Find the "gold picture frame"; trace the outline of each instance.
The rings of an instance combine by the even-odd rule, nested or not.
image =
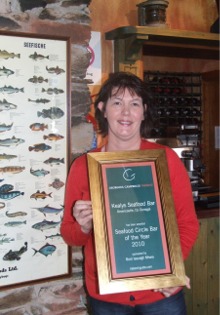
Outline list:
[[[118,152],[91,152],[87,154],[88,162],[91,197],[93,209],[94,234],[99,286],[100,294],[105,294],[171,287],[186,285],[186,279],[174,206],[170,183],[165,151],[160,149],[158,150],[124,151]]]

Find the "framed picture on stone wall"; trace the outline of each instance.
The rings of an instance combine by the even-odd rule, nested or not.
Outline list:
[[[70,162],[70,42],[70,38],[8,32],[0,32],[0,289],[37,282],[46,281],[69,276],[71,271],[71,256],[70,249],[64,242],[60,234],[60,226],[64,204],[65,182]]]
[[[180,286],[186,285],[186,279],[173,200],[172,195],[166,158],[165,150],[145,150],[141,151],[109,152],[93,152],[87,154],[88,160],[91,197],[93,208],[94,233],[100,295],[105,294]]]

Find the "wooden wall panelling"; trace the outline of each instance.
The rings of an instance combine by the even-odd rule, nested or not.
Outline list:
[[[207,235],[208,245],[207,260],[208,272],[207,277],[208,297],[207,295],[208,301],[208,314],[219,314],[219,218],[215,218],[217,219],[212,219],[208,220],[208,228]]]
[[[186,274],[191,278],[191,290],[184,289],[185,293],[188,315],[194,315],[198,314],[203,315],[215,315],[219,314],[219,260],[218,256],[219,252],[219,218],[212,218],[200,219],[200,232],[196,243],[189,257],[185,262]]]
[[[195,278],[194,279],[194,285],[196,285],[196,290],[193,290],[193,298],[194,302],[193,309],[193,314],[207,315],[207,298],[208,294],[207,289],[207,271],[208,267],[207,264],[208,256],[207,258],[208,246],[207,237],[208,225],[208,221],[204,219],[200,221],[200,240],[197,244],[198,248],[198,251],[194,257],[192,264],[195,264],[195,270],[196,274],[194,274]]]
[[[190,256],[186,262],[186,274],[191,273],[191,285],[192,289],[189,291],[186,290],[186,299],[188,315],[193,315],[198,314],[203,315],[207,315],[207,304],[206,306],[207,298],[207,284],[206,286],[207,275],[207,220],[200,220],[200,232],[196,244],[193,249]]]
[[[191,262],[193,259],[193,253],[192,251],[190,255],[188,258],[185,262],[185,270],[186,274],[190,279],[191,285],[191,289],[187,289],[187,288],[184,289],[185,293],[185,300],[187,308],[187,315],[192,315],[193,313],[193,296],[192,291],[193,293],[195,283],[194,282],[194,278],[193,276],[195,272],[195,265],[193,264],[191,264]]]

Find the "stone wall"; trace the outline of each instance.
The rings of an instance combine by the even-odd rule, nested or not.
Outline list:
[[[90,108],[90,94],[85,77],[90,58],[90,54],[87,48],[91,35],[89,3],[90,5],[91,0],[44,0],[1,0],[0,11],[0,31],[4,31],[63,36],[67,36],[71,38],[71,110],[72,135],[73,133],[71,152],[76,155],[88,149],[92,140],[93,133],[91,124],[87,123],[85,118]],[[73,248],[72,265],[73,274],[71,278],[65,279],[0,291],[0,315],[83,315],[87,314],[85,293],[83,285],[82,268],[82,255],[81,248]],[[77,141],[77,138],[85,138],[87,141]]]

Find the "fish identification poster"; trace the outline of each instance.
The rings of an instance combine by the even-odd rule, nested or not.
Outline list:
[[[69,274],[69,248],[64,242],[60,234],[60,226],[63,210],[65,183],[69,161],[69,137],[68,133],[70,100],[69,81],[69,40],[64,38],[29,37],[25,35],[0,33],[0,289],[9,286],[13,286],[65,276]]]

